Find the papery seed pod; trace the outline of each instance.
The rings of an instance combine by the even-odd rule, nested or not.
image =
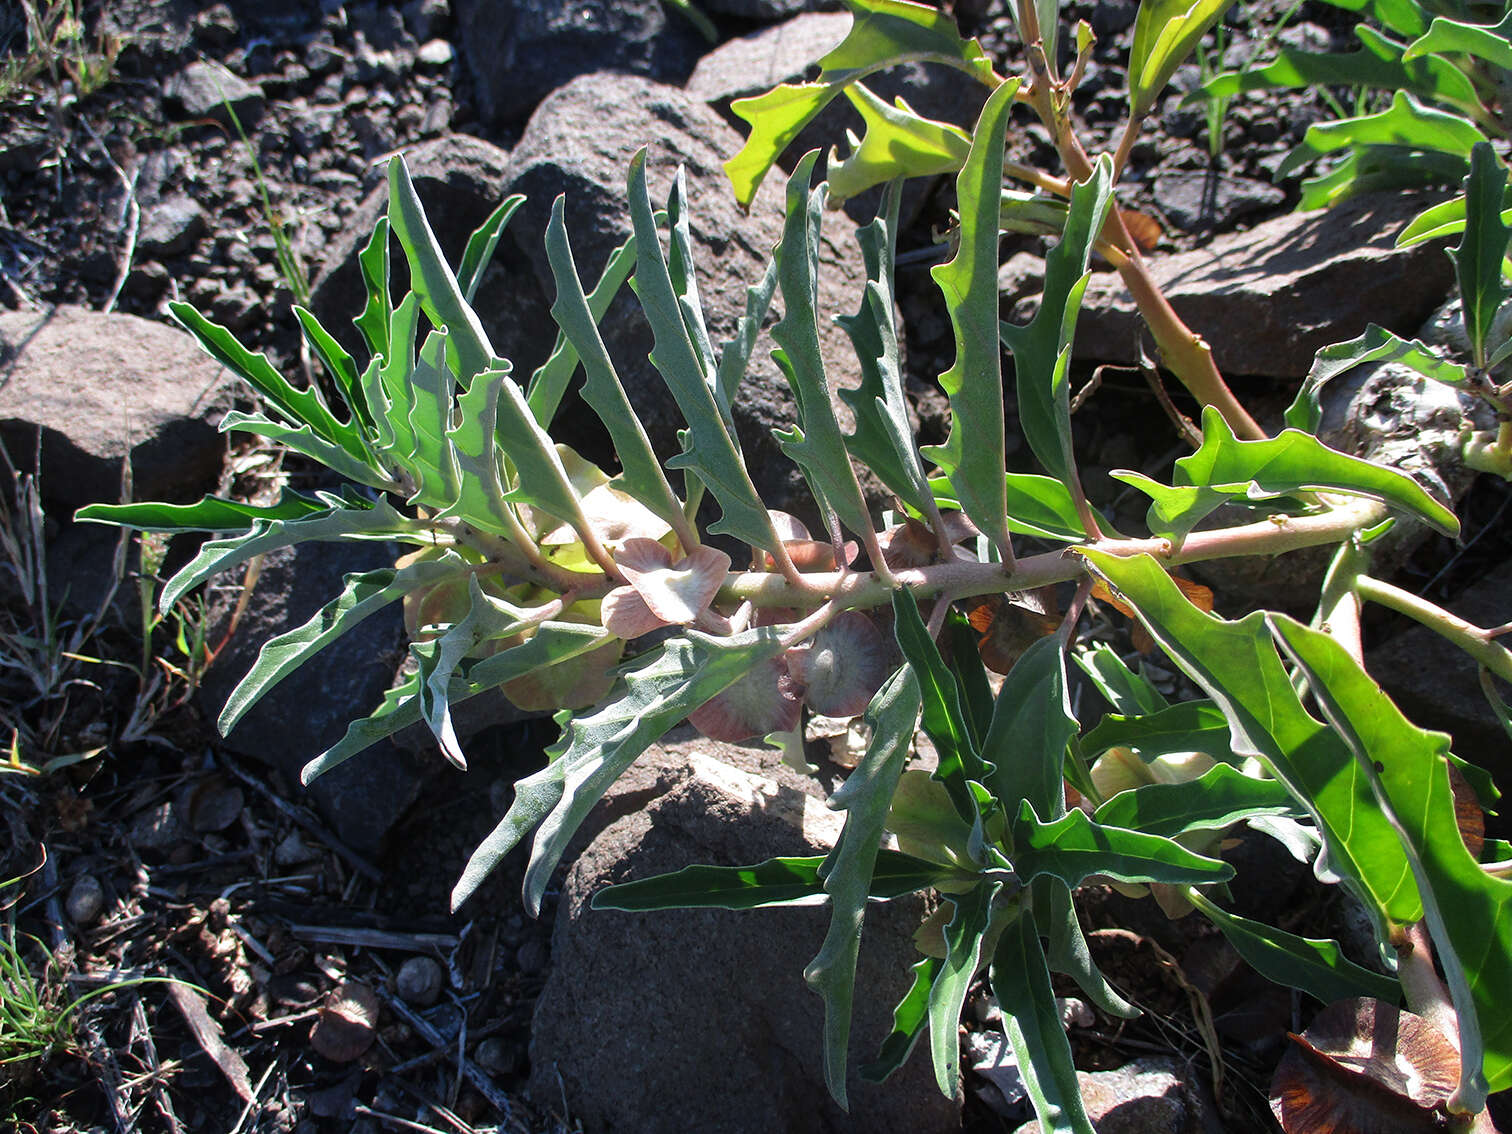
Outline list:
[[[689,715],[688,721],[708,738],[728,742],[736,742],[773,733],[795,729],[800,719],[801,703],[792,690],[783,658],[768,658],[756,665],[731,686]]]
[[[789,669],[795,682],[802,687],[804,701],[810,708],[824,716],[847,717],[862,713],[888,674],[890,653],[887,641],[868,616],[858,611],[846,611],[839,614],[815,634],[811,641],[787,653]]]

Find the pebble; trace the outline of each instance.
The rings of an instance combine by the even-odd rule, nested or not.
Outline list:
[[[474,1060],[483,1070],[496,1075],[508,1075],[514,1072],[518,1064],[518,1049],[500,1037],[495,1036],[485,1039],[478,1044],[473,1055]]]
[[[396,980],[396,991],[402,999],[414,1006],[427,1007],[435,1003],[439,997],[443,986],[443,973],[438,963],[428,956],[413,956],[404,961],[398,972]]]
[[[83,928],[92,925],[98,918],[104,907],[105,895],[100,881],[92,875],[85,874],[79,876],[72,885],[66,898],[65,907],[68,918],[77,927]]]
[[[516,954],[516,963],[521,973],[529,975],[541,972],[546,969],[549,961],[549,952],[544,942],[537,938],[532,938],[519,947]]]
[[[274,862],[280,866],[291,866],[306,862],[318,856],[318,851],[311,849],[297,830],[291,832],[278,843],[274,850]]]
[[[417,58],[423,65],[439,67],[444,66],[451,62],[454,56],[452,45],[444,39],[432,39],[423,44],[418,50]]]

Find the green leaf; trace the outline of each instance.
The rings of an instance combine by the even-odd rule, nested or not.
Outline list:
[[[964,894],[944,897],[954,908],[954,914],[945,929],[946,956],[938,968],[928,998],[928,1028],[933,1069],[937,1086],[947,1097],[955,1097],[960,1076],[959,1023],[967,994],[981,964],[981,957],[996,898],[1003,885],[997,881],[984,881]]]
[[[319,499],[283,488],[276,504],[261,506],[207,495],[194,504],[172,504],[149,502],[118,504],[90,504],[75,512],[75,520],[108,523],[135,530],[172,532],[193,531],[224,531],[247,528],[256,520],[286,520],[328,511],[332,501]]]
[[[257,519],[246,533],[204,543],[196,556],[165,584],[160,600],[160,608],[165,614],[188,591],[220,571],[260,554],[312,540],[362,539],[379,540],[398,540],[409,543],[430,544],[433,538],[426,523],[399,513],[383,497],[368,507],[343,506],[289,519]]]
[[[980,635],[972,628],[967,617],[952,606],[947,612],[942,630],[943,655],[947,657],[950,670],[955,679],[969,734],[980,750],[989,730],[994,710],[995,698],[977,647]]]
[[[1365,193],[1457,183],[1464,177],[1468,164],[1464,156],[1451,153],[1427,152],[1419,148],[1403,145],[1364,145],[1349,153],[1326,173],[1303,181],[1297,211],[1330,208],[1347,199]]]
[[[954,331],[956,355],[953,365],[939,379],[950,400],[951,424],[947,441],[923,453],[947,474],[965,513],[1000,549],[1008,546],[1004,481],[1005,437],[1001,359],[997,330],[999,305],[997,278],[998,215],[1006,126],[1019,83],[1015,78],[999,86],[988,99],[976,126],[971,151],[956,183],[961,224],[959,246],[951,262],[931,268],[932,277],[944,295]]]
[[[1063,232],[1069,211],[1069,202],[1038,191],[1011,190],[1004,188],[1000,194],[999,211],[999,227],[1002,231],[1044,236],[1059,239]]]
[[[492,259],[503,232],[516,210],[525,200],[524,195],[514,194],[504,200],[469,237],[457,275],[458,285],[466,302],[471,304],[483,276]]]
[[[858,82],[845,88],[845,94],[862,118],[864,132],[859,142],[852,144],[849,155],[841,160],[837,149],[832,151],[827,168],[833,203],[838,204],[874,186],[900,178],[927,176],[955,172],[965,163],[972,136],[952,124],[926,119],[913,110],[900,95],[892,106]]]
[[[1259,441],[1239,440],[1215,408],[1206,406],[1203,415],[1203,442],[1198,451],[1175,462],[1173,486],[1167,487],[1137,473],[1121,471],[1112,475],[1151,496],[1154,502],[1147,514],[1151,531],[1178,544],[1204,518],[1228,500],[1252,500],[1292,495],[1304,491],[1328,491],[1373,498],[1418,517],[1451,537],[1460,531],[1457,518],[1407,474],[1332,450],[1312,434],[1289,428],[1273,438]]]
[[[1224,14],[1233,0],[1141,0],[1135,23],[1133,43],[1127,69],[1131,116],[1142,119],[1154,106],[1161,92],[1179,67],[1196,47],[1202,37]]]
[[[1375,804],[1367,778],[1340,736],[1304,711],[1260,611],[1233,622],[1205,613],[1192,604],[1151,556],[1117,557],[1092,549],[1079,553],[1134,608],[1142,623],[1177,665],[1212,697],[1229,720],[1232,750],[1238,757],[1254,756],[1292,791],[1293,797],[1308,810],[1325,842],[1329,868],[1349,884],[1369,910],[1398,924],[1408,924],[1422,916],[1422,907],[1410,867],[1394,830]]]
[[[1433,54],[1461,54],[1473,56],[1504,70],[1512,70],[1512,13],[1508,13],[1495,25],[1476,25],[1458,21],[1445,16],[1436,16],[1424,34],[1408,46],[1402,57],[1406,60],[1413,60]]]
[[[307,425],[315,436],[344,451],[359,465],[367,465],[371,458],[356,425],[337,421],[316,389],[296,390],[269,362],[265,354],[251,352],[225,327],[210,321],[188,304],[174,302],[169,305],[170,312],[179,323],[194,336],[204,351],[255,389],[265,401],[292,425]]]
[[[1227,764],[1219,763],[1196,779],[1187,782],[1150,784],[1120,792],[1098,807],[1092,818],[1100,825],[1128,828],[1173,839],[1190,831],[1221,830],[1237,822],[1260,815],[1286,815],[1303,818],[1285,785],[1276,780],[1252,777]]]
[[[467,391],[457,397],[452,426],[445,433],[458,476],[457,490],[453,501],[437,518],[457,517],[474,528],[497,535],[508,536],[514,529],[505,499],[506,493],[499,462],[498,433],[498,406],[504,383],[510,380],[505,372],[492,369],[477,376]]]
[[[1421,35],[1429,25],[1429,14],[1417,0],[1324,0],[1332,6],[1344,10],[1363,13],[1399,35],[1409,37]]]
[[[668,468],[688,468],[712,493],[724,513],[709,529],[712,534],[727,534],[770,552],[778,552],[781,541],[752,484],[738,447],[718,408],[686,326],[660,243],[646,183],[646,152],[643,148],[631,162],[628,189],[637,247],[636,292],[655,338],[650,360],[665,381],[689,428],[680,433],[684,451],[666,462]]]
[[[1204,752],[1217,758],[1228,756],[1228,726],[1222,711],[1210,700],[1194,700],[1135,715],[1110,714],[1081,738],[1082,752],[1091,759],[1113,747],[1135,748],[1147,760],[1172,752]]]
[[[824,207],[825,185],[810,191],[809,187],[818,151],[812,151],[799,162],[788,182],[783,236],[775,252],[785,313],[771,333],[778,348],[771,353],[794,395],[798,421],[789,431],[773,430],[783,452],[798,464],[818,503],[854,533],[871,535],[872,524],[834,412],[818,338],[817,277],[821,219]]]
[[[859,1068],[861,1077],[868,1082],[877,1083],[884,1081],[905,1062],[928,1023],[929,994],[943,962],[935,957],[921,957],[911,968],[913,976],[910,986],[894,1011],[892,1029],[882,1043],[876,1060]]]
[[[1395,831],[1416,879],[1425,918],[1459,1019],[1462,1078],[1452,1106],[1472,1114],[1482,1110],[1486,1094],[1512,1084],[1512,961],[1512,881],[1488,875],[1470,854],[1460,833],[1448,770],[1448,735],[1416,728],[1336,640],[1282,615],[1270,615],[1271,632],[1307,678],[1322,711],[1346,743],[1370,789],[1379,814]]]
[[[1022,328],[1005,322],[1000,325],[1001,339],[1013,354],[1019,418],[1026,439],[1038,460],[1052,476],[1070,488],[1075,482],[1076,472],[1071,440],[1068,367],[1082,295],[1088,282],[1091,251],[1113,203],[1113,169],[1111,157],[1099,157],[1089,180],[1074,185],[1062,237],[1046,257],[1045,282],[1039,308],[1031,322]]]
[[[746,373],[749,361],[762,330],[772,298],[776,291],[778,266],[775,259],[769,260],[761,280],[747,288],[745,314],[738,320],[734,335],[722,347],[716,372],[713,394],[727,429],[733,430],[732,405]]]
[[[939,763],[931,777],[943,784],[960,816],[969,824],[980,823],[978,806],[967,781],[982,782],[988,771],[970,734],[956,681],[929,635],[910,591],[900,588],[893,592],[895,635],[901,651],[914,671],[921,691],[923,728],[937,749]]]
[[[716,638],[693,631],[664,643],[625,676],[626,688],[620,696],[594,713],[569,720],[559,741],[548,750],[550,764],[515,784],[515,798],[504,818],[471,856],[452,894],[453,909],[461,905],[513,846],[532,829],[537,829],[524,882],[524,901],[530,916],[536,916],[547,884],[569,840],[591,808],[643,751],[688,715],[740,679],[753,666],[781,652],[782,642],[773,627],[765,627],[727,638]]]
[[[344,575],[342,592],[300,626],[265,641],[254,664],[227,699],[216,725],[223,736],[228,735],[240,719],[279,683],[362,620],[417,589],[468,574],[468,565],[454,552],[448,551],[439,559],[419,560],[399,569],[391,568]]]
[[[378,446],[401,466],[414,479],[419,480],[411,456],[415,450],[416,442],[409,419],[413,401],[413,391],[410,379],[416,365],[416,340],[420,317],[420,299],[412,291],[391,311],[388,327],[389,352],[379,360],[376,374],[371,363],[363,378],[368,391],[368,403],[374,412]]]
[[[1509,230],[1501,221],[1500,206],[1506,192],[1507,172],[1489,142],[1477,143],[1471,153],[1471,170],[1465,182],[1467,222],[1461,244],[1450,253],[1455,262],[1465,327],[1470,340],[1476,366],[1485,367],[1493,321],[1509,294],[1503,280],[1503,263],[1509,240]]]
[[[356,364],[349,353],[325,330],[313,313],[296,304],[292,309],[301,326],[305,340],[335,382],[352,418],[365,431],[371,428],[372,421],[359,380]]]
[[[549,429],[579,362],[579,354],[564,332],[559,332],[553,351],[532,376],[527,389],[527,399],[533,414],[542,428]],[[602,321],[609,307],[634,268],[637,256],[635,239],[633,235],[611,253],[596,285],[586,300],[595,327]]]
[[[1072,810],[1052,822],[1041,821],[1029,800],[1023,800],[1012,825],[1013,868],[1025,885],[1040,875],[1053,876],[1073,888],[1092,875],[1103,875],[1121,882],[1189,884],[1225,881],[1234,875],[1233,867],[1220,860],[1196,854],[1168,837],[1099,824],[1079,810]]]
[[[1214,76],[1192,97],[1230,97],[1241,92],[1274,89],[1303,89],[1324,86],[1364,87],[1389,91],[1405,90],[1468,110],[1481,107],[1473,83],[1453,64],[1441,58],[1419,58],[1366,24],[1357,25],[1355,33],[1364,46],[1360,50],[1345,54],[1311,53],[1283,47],[1275,61],[1266,67]]]
[[[371,356],[389,355],[389,327],[393,309],[390,288],[389,239],[391,228],[387,217],[380,217],[375,224],[371,238],[359,253],[358,262],[366,297],[363,311],[352,321],[362,335]]]
[[[1093,960],[1077,914],[1071,889],[1059,879],[1043,875],[1033,883],[1034,894],[1042,895],[1049,923],[1048,944],[1046,959],[1052,970],[1070,975],[1091,1003],[1111,1016],[1124,1019],[1135,1019],[1142,1013],[1112,988]]]
[[[724,166],[741,207],[748,208],[770,167],[801,131],[842,89],[874,71],[906,61],[939,62],[956,68],[992,87],[999,82],[985,53],[975,40],[962,40],[951,15],[923,5],[896,0],[845,0],[855,17],[845,39],[821,59],[817,82],[781,85],[762,95],[733,101],[731,111],[753,127],[743,146]]]
[[[1071,710],[1064,663],[1063,641],[1057,633],[1036,640],[1013,665],[998,694],[982,754],[995,766],[984,781],[1009,814],[1020,800],[1032,801],[1036,809],[1053,818],[1064,813],[1063,763],[1067,744],[1077,731],[1077,722]]]
[[[1215,925],[1244,960],[1263,977],[1283,986],[1298,989],[1327,1004],[1340,999],[1371,997],[1395,1005],[1401,998],[1399,982],[1349,961],[1335,940],[1306,938],[1226,912],[1197,890],[1188,890],[1187,899]]]
[[[1046,960],[1032,911],[1024,907],[998,940],[989,969],[989,982],[1003,1012],[1003,1026],[1039,1121],[1039,1128],[1047,1134],[1095,1134],[1082,1103],[1076,1070],[1061,1013],[1055,1001]]]
[[[1066,485],[1059,480],[1036,474],[1006,473],[1005,484],[1007,526],[1010,531],[1047,539],[1078,542],[1087,538],[1074,501]],[[960,508],[947,478],[933,478],[928,483],[938,505],[943,508]],[[1112,531],[1111,526],[1103,523],[1103,531]]]
[[[860,310],[855,314],[836,318],[856,349],[862,380],[857,387],[839,389],[839,397],[850,407],[856,428],[844,439],[848,451],[876,474],[885,486],[917,512],[923,513],[931,489],[917,449],[902,381],[898,335],[895,323],[894,274],[901,182],[894,182],[886,189],[876,219],[857,231],[868,279]]]
[[[696,268],[693,259],[693,247],[687,205],[685,168],[678,166],[669,192],[666,212],[668,232],[668,265],[669,275],[688,337],[693,346],[707,383],[713,388],[716,363],[698,292]]]
[[[614,483],[678,531],[686,527],[682,507],[667,481],[643,427],[631,405],[599,333],[591,302],[582,290],[564,223],[564,197],[555,200],[546,236],[546,249],[558,292],[551,312],[575,354],[582,359],[585,377],[581,395],[608,429],[622,471]]]
[[[825,1077],[832,1097],[847,1110],[846,1074],[855,974],[866,903],[874,887],[874,876],[889,806],[900,775],[910,753],[920,711],[920,691],[912,670],[906,665],[898,669],[873,698],[863,718],[872,733],[864,758],[831,799],[830,807],[847,812],[840,838],[822,868],[823,890],[831,902],[831,922],[820,951],[804,971],[805,980],[824,999]]]
[[[1105,643],[1095,643],[1089,648],[1076,650],[1074,658],[1115,712],[1127,717],[1134,717],[1155,713],[1168,707],[1168,701],[1142,673],[1131,671],[1113,649]]]
[[[225,415],[219,427],[224,432],[239,431],[266,438],[307,456],[347,479],[376,488],[387,490],[395,486],[388,476],[374,467],[377,463],[354,458],[343,448],[321,438],[307,425],[292,426],[258,413],[248,414],[233,410]]]
[[[1387,362],[1400,364],[1425,377],[1452,385],[1461,385],[1466,379],[1465,368],[1444,358],[1420,340],[1405,340],[1372,322],[1361,336],[1353,340],[1324,347],[1317,352],[1314,362],[1295,399],[1285,414],[1286,425],[1315,435],[1322,422],[1320,396],[1322,387],[1342,374],[1364,363]]]
[[[1390,109],[1377,113],[1310,125],[1303,142],[1290,153],[1277,170],[1276,179],[1284,178],[1316,158],[1342,149],[1370,145],[1407,146],[1430,153],[1443,153],[1458,159],[1468,154],[1477,142],[1487,141],[1483,133],[1461,115],[1425,107],[1405,91],[1396,91]]]
[[[896,836],[900,849],[914,856],[974,874],[981,868],[973,859],[971,840],[973,829],[971,821],[962,819],[946,787],[924,768],[913,768],[903,773],[895,790],[885,827]]]
[[[489,373],[485,380],[497,382],[499,391],[497,406],[497,441],[516,473],[516,484],[505,496],[510,502],[528,504],[570,524],[585,541],[593,532],[582,511],[580,498],[556,445],[532,414],[518,385],[505,374]]]
[[[414,445],[407,455],[406,466],[418,482],[412,500],[440,510],[454,504],[462,492],[456,454],[448,436],[457,386],[456,379],[447,362],[449,334],[444,330],[434,330],[426,337],[406,383],[409,397],[408,432]]]
[[[525,642],[471,665],[448,692],[448,701],[453,705],[522,676],[556,665],[605,645],[611,638],[601,627],[569,623],[546,622]],[[304,766],[300,778],[305,785],[374,744],[421,720],[418,673],[385,694],[382,704],[370,716],[353,721],[340,741]]]
[[[412,288],[433,328],[446,330],[447,364],[458,384],[465,388],[475,376],[490,367],[495,356],[478,316],[465,298],[456,276],[446,262],[417,195],[402,156],[397,155],[389,162],[389,222],[409,264]]]

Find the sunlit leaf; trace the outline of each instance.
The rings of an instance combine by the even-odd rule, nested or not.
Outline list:
[[[1293,428],[1316,434],[1322,422],[1321,391],[1324,385],[1357,366],[1375,362],[1389,362],[1399,364],[1431,379],[1453,385],[1463,384],[1466,377],[1465,367],[1448,360],[1419,340],[1406,340],[1375,324],[1370,324],[1364,334],[1353,340],[1324,347],[1317,352],[1314,362],[1295,399],[1285,414],[1286,425]]]
[[[368,242],[358,254],[358,266],[364,284],[365,302],[363,311],[353,319],[372,356],[387,356],[389,352],[389,328],[393,307],[390,289],[389,222],[386,216],[378,219]],[[377,407],[371,407],[374,414]]]
[[[1257,815],[1302,815],[1284,784],[1275,780],[1252,777],[1222,762],[1195,779],[1180,783],[1155,783],[1118,793],[1098,807],[1093,817],[1097,823],[1172,838],[1191,831],[1221,829]]]
[[[954,906],[954,912],[945,928],[946,955],[936,972],[928,1000],[928,1030],[936,1086],[948,1097],[955,1097],[960,1073],[960,1043],[958,1031],[961,1012],[971,985],[981,964],[984,941],[993,911],[994,900],[1002,887],[1001,881],[983,881],[964,894],[948,896],[945,900]]]
[[[1024,799],[1012,824],[1013,867],[1025,884],[1040,874],[1055,876],[1073,888],[1092,875],[1103,875],[1121,882],[1188,884],[1219,882],[1233,877],[1233,868],[1222,861],[1194,853],[1174,840],[1157,835],[1099,824],[1079,810],[1071,810],[1055,821],[1042,821],[1029,801]]]
[[[167,532],[196,531],[223,531],[247,529],[255,520],[289,520],[325,511],[331,507],[331,502],[284,488],[275,504],[255,505],[232,499],[208,496],[193,504],[172,504],[149,502],[121,504],[90,504],[75,512],[75,520],[108,523],[135,530]]]
[[[1137,749],[1147,759],[1174,752],[1203,751],[1215,756],[1226,755],[1228,751],[1228,726],[1222,711],[1210,700],[1192,700],[1151,712],[1134,715],[1111,714],[1081,737],[1082,752],[1090,759],[1116,746]]]
[[[1277,170],[1276,178],[1284,178],[1315,158],[1346,148],[1373,145],[1407,146],[1431,153],[1443,153],[1457,160],[1469,153],[1476,143],[1486,141],[1484,134],[1463,116],[1424,106],[1406,91],[1397,91],[1389,109],[1376,113],[1310,125],[1302,143],[1289,154]]]
[[[844,93],[861,116],[865,130],[859,142],[853,142],[847,157],[841,159],[838,150],[832,150],[827,167],[833,201],[839,203],[872,187],[898,178],[927,176],[957,171],[965,162],[972,137],[957,126],[924,118],[915,112],[901,96],[891,105],[858,82],[846,87]]]
[[[1436,16],[1426,32],[1408,46],[1402,57],[1406,60],[1413,60],[1433,54],[1461,54],[1473,56],[1505,70],[1512,70],[1512,13],[1508,13],[1496,25],[1479,25],[1458,21],[1446,16]]]
[[[1134,36],[1127,69],[1131,115],[1141,119],[1153,108],[1161,92],[1179,67],[1196,48],[1203,35],[1222,17],[1233,0],[1141,0],[1135,23]]]
[[[1500,204],[1506,192],[1507,169],[1497,157],[1490,143],[1477,143],[1471,153],[1471,170],[1465,182],[1467,222],[1460,245],[1451,252],[1456,266],[1464,324],[1477,366],[1485,367],[1489,344],[1493,321],[1509,294],[1503,279],[1503,263],[1510,235],[1500,216]]]
[[[932,957],[922,957],[912,967],[913,978],[908,989],[894,1011],[892,1028],[880,1047],[877,1059],[861,1067],[860,1074],[865,1081],[876,1083],[884,1081],[907,1059],[914,1045],[927,1026],[929,994],[943,960]]]

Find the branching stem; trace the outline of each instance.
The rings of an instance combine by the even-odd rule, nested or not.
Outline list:
[[[1512,682],[1512,652],[1494,640],[1496,629],[1488,630],[1475,625],[1408,591],[1363,574],[1356,581],[1356,592],[1363,598],[1387,607],[1407,616],[1453,643],[1502,680]]]

